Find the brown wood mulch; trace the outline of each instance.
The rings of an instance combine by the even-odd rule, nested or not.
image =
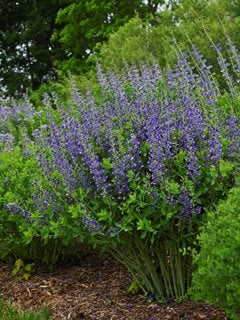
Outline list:
[[[189,302],[161,304],[148,301],[143,296],[127,294],[127,290],[131,282],[131,277],[121,265],[110,258],[103,258],[93,255],[91,258],[76,266],[61,267],[50,273],[39,272],[31,277],[30,280],[19,282],[11,276],[12,267],[5,264],[0,264],[0,296],[3,300],[11,302],[15,306],[22,309],[33,310],[39,310],[44,304],[50,307],[52,320],[79,320],[83,319],[102,320],[160,320],[164,319],[169,320],[227,320],[223,311],[213,307],[202,303],[195,303]]]

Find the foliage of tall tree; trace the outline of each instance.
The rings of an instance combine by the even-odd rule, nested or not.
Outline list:
[[[115,33],[111,35],[108,41],[102,45],[99,56],[99,60],[104,68],[114,68],[119,71],[123,69],[126,65],[146,63],[148,64],[157,61],[163,69],[168,64],[172,65],[175,59],[177,49],[185,52],[190,49],[193,44],[197,46],[205,55],[207,59],[214,68],[215,73],[219,71],[216,55],[212,47],[221,42],[226,57],[226,35],[229,34],[231,38],[239,48],[240,44],[238,37],[240,24],[240,7],[239,2],[234,0],[230,1],[224,0],[213,1],[205,0],[181,0],[168,10],[161,11],[157,15],[158,25],[151,26],[139,18],[135,18],[122,27]]]
[[[174,61],[175,43],[180,47],[186,48],[192,43],[197,45],[205,54],[212,64],[216,64],[216,60],[209,46],[211,37],[214,43],[225,42],[225,33],[229,33],[234,41],[238,44],[238,31],[240,27],[240,6],[238,1],[234,0],[192,0],[125,0],[121,1],[111,0],[43,0],[39,1],[33,0],[6,1],[0,0],[0,83],[12,96],[17,91],[21,93],[28,88],[35,90],[44,82],[56,79],[56,75],[67,75],[68,71],[75,74],[84,74],[100,59],[104,67],[116,68],[121,70],[125,64],[141,63],[141,61],[150,62],[156,59],[162,67]],[[138,14],[139,18],[131,19]]]
[[[139,16],[133,18],[127,23],[119,28],[118,31],[110,35],[109,40],[101,46],[98,59],[104,69],[113,69],[120,73],[126,66],[133,65],[140,65],[143,63],[148,65],[158,61],[159,65],[163,67],[172,62],[172,59],[176,50],[167,29],[168,24],[161,24],[161,26],[149,26],[149,24],[144,22]]]
[[[37,89],[42,82],[48,79],[55,78],[55,72],[53,66],[53,62],[58,58],[63,58],[63,53],[59,43],[51,41],[51,35],[55,26],[55,18],[57,13],[60,8],[60,1],[56,0],[43,0],[39,1],[33,0],[6,1],[2,0],[0,3],[0,57],[1,64],[0,69],[0,75],[1,85],[12,95],[17,92],[21,93],[28,88]]]
[[[151,16],[152,23],[160,6],[164,4],[166,0],[151,0],[147,1],[137,0],[124,0],[120,1],[112,0],[92,0],[86,1],[80,0],[76,1],[68,0],[69,5],[59,11],[57,18],[57,22],[60,24],[61,28],[59,32],[55,32],[54,38],[59,40],[63,45],[69,58],[65,61],[59,61],[58,67],[65,73],[70,70],[75,73],[83,72],[88,70],[89,66],[94,59],[100,45],[107,40],[110,34],[118,30],[118,28],[128,21],[138,13],[141,17]]]

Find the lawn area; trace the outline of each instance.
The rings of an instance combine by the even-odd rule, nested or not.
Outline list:
[[[0,301],[0,319],[3,320],[46,320],[50,319],[50,315],[48,309],[44,309],[41,311],[37,313],[30,312],[24,311],[18,311],[17,309],[10,305],[8,305],[1,300]]]

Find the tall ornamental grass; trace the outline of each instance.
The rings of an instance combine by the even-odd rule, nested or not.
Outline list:
[[[22,219],[21,232],[28,243],[37,237],[45,239],[60,239],[67,244],[76,238],[109,252],[129,269],[138,287],[146,294],[151,293],[158,301],[184,296],[191,284],[192,264],[191,249],[198,249],[196,240],[199,230],[206,220],[206,212],[216,206],[220,200],[226,197],[230,188],[235,184],[239,169],[239,153],[240,133],[239,118],[235,111],[238,94],[237,73],[230,77],[239,56],[231,56],[232,63],[231,68],[222,57],[220,48],[216,47],[222,74],[229,88],[229,93],[222,96],[217,84],[200,52],[194,47],[191,55],[193,60],[184,54],[180,54],[178,62],[174,69],[162,72],[157,65],[150,68],[143,65],[140,70],[132,68],[123,76],[111,73],[105,75],[98,66],[99,90],[97,96],[93,96],[90,90],[84,95],[80,94],[76,87],[72,86],[72,99],[65,108],[59,105],[56,112],[45,111],[48,116],[44,124],[31,131],[31,136],[20,141],[24,159],[33,158],[40,173],[32,182],[28,197],[14,199],[9,203],[4,203],[3,211],[12,218]],[[6,149],[6,141],[2,146]]]

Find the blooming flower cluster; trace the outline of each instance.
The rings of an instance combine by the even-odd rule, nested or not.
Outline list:
[[[14,100],[0,100],[0,131],[2,132],[6,132],[10,130],[10,125],[13,121],[18,125],[20,125],[29,120],[34,123],[34,118],[38,118],[42,115],[42,111],[38,111],[34,109],[34,108],[27,97],[25,97],[25,99],[21,102],[17,102]]]
[[[186,55],[181,55],[175,69],[168,72],[166,78],[157,66],[150,68],[143,66],[141,71],[132,68],[125,76],[118,76],[111,73],[104,75],[98,65],[98,74],[103,98],[100,106],[95,101],[94,97],[89,91],[84,98],[73,85],[72,92],[73,101],[72,106],[67,112],[64,108],[59,110],[61,119],[58,123],[52,119],[49,128],[35,132],[35,141],[44,141],[44,149],[51,150],[51,157],[45,157],[40,151],[39,156],[39,162],[45,173],[50,176],[49,172],[56,170],[61,174],[63,183],[70,194],[81,188],[89,192],[91,197],[109,195],[118,201],[124,201],[132,191],[129,179],[129,171],[135,177],[141,177],[149,175],[152,187],[163,191],[165,181],[170,177],[179,183],[181,187],[175,203],[179,205],[179,211],[186,219],[195,213],[200,213],[201,209],[192,197],[189,189],[184,181],[188,179],[197,187],[202,181],[203,166],[217,166],[219,160],[231,154],[224,154],[222,140],[225,136],[229,141],[229,151],[233,152],[237,148],[236,139],[240,132],[235,118],[224,119],[216,103],[219,98],[219,91],[199,50],[193,47],[193,55],[197,64],[197,73]],[[181,153],[183,157],[180,164],[175,164]],[[160,82],[166,83],[164,89],[160,89]],[[39,138],[42,133],[46,140]],[[234,120],[234,127],[230,125]]]
[[[12,215],[20,215],[24,217],[26,221],[32,223],[31,214],[25,210],[21,208],[18,204],[14,203],[8,203],[5,207],[10,213]]]
[[[184,54],[180,55],[175,68],[163,74],[157,65],[150,67],[143,66],[140,71],[133,67],[124,75],[117,75],[113,73],[103,74],[100,65],[97,69],[100,89],[100,99],[96,99],[90,91],[83,97],[73,83],[72,90],[72,103],[66,107],[58,107],[58,118],[49,112],[48,123],[38,127],[32,134],[32,139],[35,149],[35,156],[46,178],[54,191],[64,190],[64,201],[70,203],[76,202],[79,189],[84,190],[91,199],[107,195],[119,203],[125,200],[132,193],[131,180],[149,176],[152,193],[159,194],[164,192],[167,181],[174,180],[180,187],[175,196],[173,207],[179,206],[179,215],[189,219],[193,215],[201,212],[200,206],[192,196],[192,188],[197,189],[204,179],[203,167],[216,166],[221,159],[229,159],[239,148],[240,126],[236,116],[224,118],[218,106],[220,92],[200,51],[193,46],[194,63]],[[32,118],[40,115],[26,102],[16,108],[4,107],[0,108],[2,119],[10,118],[19,120],[20,115]],[[45,195],[36,200],[39,211],[46,215],[47,208],[51,205],[57,218],[63,206],[58,204],[58,198],[45,189]],[[222,72],[230,82],[225,61],[218,57]],[[84,218],[86,226],[97,225],[93,220]],[[9,134],[4,132],[2,120],[0,142]],[[165,203],[171,203],[172,194],[165,193]],[[228,153],[224,152],[223,139],[228,139]],[[215,48],[219,53],[221,48]]]
[[[0,133],[0,150],[3,151],[9,151],[13,149],[14,145],[15,139],[13,135],[9,133]]]

